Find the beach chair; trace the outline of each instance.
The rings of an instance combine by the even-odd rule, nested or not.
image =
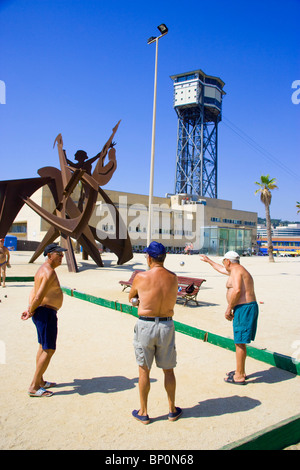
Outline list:
[[[206,281],[205,279],[185,277],[181,276],[177,276],[178,278],[178,287],[177,300],[182,299],[184,300],[184,306],[186,306],[187,305],[189,301],[194,301],[198,306],[197,296],[201,286],[203,282],[207,282]]]

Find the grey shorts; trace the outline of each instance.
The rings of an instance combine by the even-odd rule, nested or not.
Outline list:
[[[140,366],[146,366],[150,371],[154,357],[155,359],[157,367],[164,369],[173,369],[176,365],[175,330],[173,320],[165,321],[158,321],[158,318],[154,321],[146,321],[138,319],[134,329],[134,342],[133,340],[137,364]]]

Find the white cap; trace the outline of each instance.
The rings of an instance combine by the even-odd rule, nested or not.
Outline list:
[[[229,251],[223,256],[222,260],[227,259],[231,261],[238,261],[240,258],[239,254],[237,252],[233,251]]]

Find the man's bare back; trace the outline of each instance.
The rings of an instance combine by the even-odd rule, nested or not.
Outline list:
[[[159,265],[154,265],[147,271],[138,273],[135,278],[129,295],[129,300],[138,295],[140,301],[138,311],[139,316],[163,317],[172,317],[174,314],[174,307],[177,297],[178,283],[176,274]]]

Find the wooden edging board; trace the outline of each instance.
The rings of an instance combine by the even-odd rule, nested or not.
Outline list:
[[[248,356],[259,361],[269,364],[292,373],[296,375],[300,375],[300,362],[289,356],[284,355],[264,349],[260,349],[249,346],[247,346],[247,352]],[[235,345],[233,339],[223,337],[182,323],[174,321],[175,331],[179,332],[229,350],[235,351]],[[120,303],[117,301],[113,301],[89,295],[67,287],[62,287],[63,292],[76,298],[119,311],[138,317],[137,308],[130,305]]]
[[[219,450],[281,450],[295,444],[299,443],[300,439],[300,414],[297,415],[282,421],[273,426],[268,427],[256,433],[245,438],[224,446]]]
[[[34,276],[20,276],[16,277],[10,276],[6,276],[5,282],[33,282],[34,280]]]

